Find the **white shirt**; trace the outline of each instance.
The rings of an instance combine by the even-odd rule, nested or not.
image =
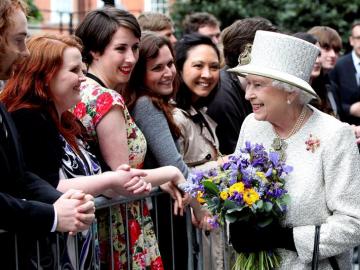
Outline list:
[[[356,54],[354,50],[353,50],[351,54],[352,54],[352,58],[356,71],[356,75],[357,85],[360,86],[360,59]]]

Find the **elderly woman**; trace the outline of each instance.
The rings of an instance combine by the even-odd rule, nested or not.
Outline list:
[[[236,151],[244,146],[245,141],[263,144],[266,149],[278,151],[288,164],[295,169],[286,179],[286,188],[291,198],[286,215],[279,226],[274,225],[271,229],[255,228],[246,224],[236,223],[230,225],[230,239],[237,252],[255,252],[261,250],[278,248],[282,258],[280,269],[311,269],[314,243],[315,225],[320,225],[319,269],[334,269],[336,263],[341,269],[351,269],[351,251],[360,241],[360,200],[358,193],[360,186],[359,175],[360,159],[351,127],[309,105],[310,98],[318,96],[308,83],[313,66],[319,51],[317,47],[305,41],[286,35],[262,31],[257,31],[251,55],[251,62],[246,65],[241,65],[231,70],[247,78],[246,97],[251,103],[254,112],[246,118],[241,129]]]

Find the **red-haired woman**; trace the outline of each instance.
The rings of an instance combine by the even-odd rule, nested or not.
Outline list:
[[[95,156],[90,153],[87,145],[83,140],[82,130],[80,125],[68,110],[80,101],[80,83],[85,79],[81,69],[82,60],[81,53],[81,46],[75,38],[43,35],[31,38],[27,43],[30,53],[30,57],[24,59],[18,64],[13,76],[8,82],[0,97],[11,113],[19,132],[24,152],[26,166],[46,180],[60,191],[64,192],[72,188],[80,189],[95,196],[102,194],[110,196],[119,194],[128,195],[147,192],[152,187],[141,178],[146,175],[140,171],[134,171],[124,166],[117,171],[101,173],[101,167]],[[75,236],[61,235],[62,243],[65,249],[61,253],[60,263],[56,261],[56,256],[47,267],[41,262],[42,266],[49,269],[58,265],[67,269],[76,269],[74,251],[69,247],[79,240],[79,265],[81,269],[93,269],[98,263],[98,256],[91,245],[95,225],[92,229]],[[45,245],[41,253],[41,258],[50,259],[43,254],[50,251],[49,246]],[[44,240],[48,244],[54,243],[53,235]]]

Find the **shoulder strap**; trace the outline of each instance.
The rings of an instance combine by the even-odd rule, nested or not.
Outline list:
[[[105,88],[107,88],[103,82],[96,76],[88,72],[86,75],[86,77],[87,77],[94,80],[95,81],[100,85]]]
[[[202,129],[201,123],[203,123],[205,127],[206,127],[212,138],[215,142],[215,136],[207,121],[204,116],[199,109],[195,109],[197,113],[197,114],[191,117],[195,123],[201,124],[200,125]]]
[[[320,225],[316,225],[315,230],[314,248],[313,252],[312,267],[311,269],[313,270],[317,270],[318,269],[319,257],[319,250],[320,232]],[[340,270],[340,269],[335,256],[333,256],[329,258],[329,261],[332,269],[335,270]]]
[[[320,231],[320,225],[316,225],[315,228],[315,232],[314,245],[312,261],[312,270],[317,270],[318,268],[319,253],[319,249]]]

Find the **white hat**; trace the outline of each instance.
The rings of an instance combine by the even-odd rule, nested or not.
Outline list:
[[[255,35],[255,37],[251,52],[251,59],[249,64],[243,65],[240,64],[234,68],[227,70],[243,76],[250,74],[257,75],[270,78],[293,85],[305,91],[315,97],[319,99],[318,95],[308,83],[314,64],[319,53],[319,49],[314,45],[304,40],[287,35],[273,32],[258,30]]]

